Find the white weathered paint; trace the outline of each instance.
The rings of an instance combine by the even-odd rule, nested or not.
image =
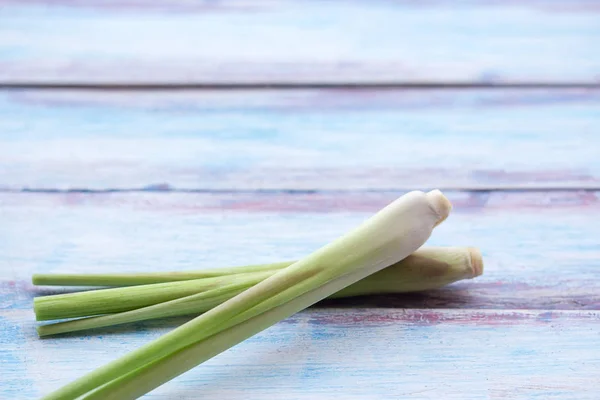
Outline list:
[[[330,83],[381,82],[419,83],[446,82],[476,83],[545,82],[598,83],[600,30],[597,4],[591,0],[547,1],[536,0],[503,2],[491,1],[393,1],[282,1],[272,0],[200,2],[178,1],[156,6],[126,0],[83,2],[41,0],[32,2],[7,1],[0,14],[0,82],[105,84],[110,83],[230,83],[282,82],[287,83],[320,82]]]

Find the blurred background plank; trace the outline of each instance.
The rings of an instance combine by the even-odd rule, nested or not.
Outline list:
[[[238,194],[158,193],[66,194],[0,193],[0,214],[3,228],[0,232],[0,252],[4,264],[0,300],[3,308],[30,309],[32,296],[52,292],[29,285],[32,273],[160,271],[210,268],[278,261],[300,258],[348,231],[401,194],[376,194],[369,193],[335,194],[325,197],[315,194]],[[576,198],[571,192],[559,197],[555,194],[493,193],[478,202],[467,194],[449,192],[448,196],[455,206],[452,217],[437,228],[427,244],[435,246],[474,246],[482,249],[485,265],[484,276],[452,285],[446,289],[411,296],[382,296],[350,301],[333,302],[336,306],[403,308],[522,309],[560,309],[583,310],[600,308],[600,225],[590,222],[590,215],[597,215],[600,208],[597,192]]]
[[[463,90],[330,90],[256,91],[138,91],[14,90],[0,94],[0,188],[7,190],[309,190],[403,190],[437,187],[444,189],[596,189],[600,187],[600,135],[600,89],[529,90],[481,89]]]
[[[494,84],[534,83],[599,84],[600,54],[597,49],[600,38],[600,6],[593,0],[552,1],[536,0],[503,2],[435,0],[421,3],[412,1],[284,1],[280,0],[173,2],[158,5],[149,1],[78,2],[66,1],[19,1],[3,0],[0,16],[0,83],[5,84],[179,84],[253,84],[268,83],[291,84],[314,83],[321,84],[390,83],[394,84],[435,83]]]
[[[306,310],[268,329],[152,392],[148,399],[196,399],[200,393],[209,398],[230,399],[251,399],[280,398],[306,400],[331,398],[332,394],[345,399],[451,398],[470,399],[493,398],[596,399],[600,362],[595,351],[600,330],[600,314],[590,311],[507,311],[417,310],[380,309],[350,310],[330,308]],[[0,349],[3,355],[3,381],[6,385],[2,393],[10,398],[36,398],[80,376],[82,372],[100,366],[164,333],[183,320],[140,323],[132,327],[102,331],[79,338],[72,337],[39,340],[34,335],[32,311],[28,310],[11,310],[0,317],[0,339]]]

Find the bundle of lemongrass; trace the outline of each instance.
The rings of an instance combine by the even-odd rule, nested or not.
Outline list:
[[[438,190],[427,193],[411,192],[395,201],[355,229],[311,254],[297,261],[200,271],[160,273],[99,275],[34,275],[32,283],[40,285],[81,286],[118,286],[113,288],[39,297],[33,301],[37,320],[69,319],[61,322],[38,326],[40,337],[169,316],[186,315],[200,315],[176,329],[48,395],[45,399],[134,399],[255,334],[327,297],[346,297],[370,294],[410,292],[438,288],[456,281],[481,275],[483,267],[480,253],[474,248],[420,248],[429,237],[434,227],[447,218],[451,208],[449,201]]]

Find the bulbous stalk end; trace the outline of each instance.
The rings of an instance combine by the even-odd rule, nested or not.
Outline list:
[[[452,208],[451,202],[445,197],[441,191],[436,189],[426,193],[426,197],[429,202],[431,209],[437,214],[439,218],[434,227],[435,227],[444,221],[448,216]]]
[[[472,276],[473,278],[482,275],[484,267],[482,255],[478,248],[470,247],[468,249],[471,258]]]

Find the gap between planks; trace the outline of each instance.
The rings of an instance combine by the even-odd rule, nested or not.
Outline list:
[[[403,89],[412,90],[419,89],[424,90],[489,89],[600,89],[600,83],[558,82],[538,82],[532,81],[521,83],[472,83],[450,82],[420,82],[410,83],[393,81],[389,82],[349,82],[335,83],[323,81],[292,83],[294,82],[254,82],[248,83],[240,82],[222,83],[200,82],[179,84],[167,82],[125,83],[104,83],[68,82],[55,83],[51,82],[20,82],[0,81],[0,90],[34,89],[39,90],[98,90],[102,91],[119,90],[132,90],[136,91],[155,90],[177,91],[194,90],[285,90],[318,89],[389,90],[399,90]]]
[[[61,194],[78,193],[82,194],[125,193],[188,193],[211,194],[349,194],[374,193],[407,192],[413,190],[429,191],[436,189],[446,192],[471,193],[478,193],[483,194],[496,192],[501,193],[525,193],[532,192],[536,193],[569,192],[593,192],[600,191],[600,184],[591,183],[587,185],[571,184],[547,185],[534,183],[532,184],[499,185],[457,186],[413,187],[395,187],[371,189],[310,189],[278,188],[270,189],[202,188],[175,188],[167,184],[149,185],[145,187],[129,188],[110,188],[102,189],[80,188],[27,188],[17,189],[0,187],[0,193],[28,193],[51,194]]]
[[[0,191],[0,210],[3,208],[35,205],[43,207],[61,205],[71,207],[78,206],[111,206],[158,209],[165,207],[209,211],[237,211],[247,213],[275,212],[282,213],[295,213],[314,212],[318,213],[373,212],[385,206],[401,195],[410,191],[424,188],[413,188],[406,190],[372,191],[282,190],[163,190],[159,189],[155,190],[67,190],[51,189],[36,191]],[[562,210],[596,210],[600,208],[600,190],[549,190],[483,191],[447,190],[439,187],[450,200],[455,211],[467,212],[529,209]]]

